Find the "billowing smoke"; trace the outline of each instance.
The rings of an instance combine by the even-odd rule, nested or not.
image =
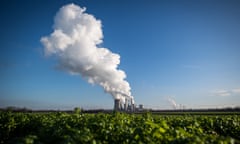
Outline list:
[[[101,21],[96,19],[93,15],[86,13],[86,8],[82,8],[74,4],[69,4],[62,7],[56,15],[54,21],[54,30],[49,36],[41,37],[41,42],[44,46],[44,51],[47,56],[53,56],[57,59],[59,68],[72,74],[80,75],[87,80],[90,84],[97,84],[104,88],[104,91],[111,94],[114,99],[119,99],[123,102],[125,98],[132,99],[134,98],[131,95],[129,83],[125,80],[126,76],[125,72],[117,68],[120,63],[120,57],[117,53],[112,53],[109,49],[101,47],[100,44],[102,43],[103,35]]]
[[[178,107],[178,105],[174,99],[169,97],[168,99],[167,99],[170,104],[171,104],[174,109],[177,109]]]

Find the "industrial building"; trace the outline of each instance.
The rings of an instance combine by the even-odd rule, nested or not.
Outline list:
[[[119,99],[115,99],[114,102],[114,110],[117,111],[122,111],[131,112],[135,111],[135,104],[134,104],[132,99],[128,99],[126,98],[124,102]]]

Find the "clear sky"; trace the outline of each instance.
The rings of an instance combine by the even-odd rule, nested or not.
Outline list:
[[[56,69],[56,62],[53,58],[44,56],[43,46],[40,41],[41,37],[51,34],[53,30],[53,20],[58,10],[65,5],[71,3],[87,8],[86,12],[93,15],[102,22],[104,39],[101,45],[120,55],[121,61],[119,68],[125,71],[127,75],[127,80],[130,84],[136,104],[142,104],[147,107],[164,109],[173,107],[171,102],[175,101],[178,108],[183,105],[187,108],[202,108],[231,107],[240,106],[240,1],[236,0],[147,0],[118,0],[114,1],[110,0],[99,1],[95,0],[84,1],[78,0],[55,0],[51,1],[45,0],[14,0],[2,0],[0,4],[0,86],[0,107],[15,106],[36,109],[71,109],[75,107],[92,108],[113,108],[113,100],[111,96],[105,93],[100,86],[90,84],[80,76],[72,75]]]

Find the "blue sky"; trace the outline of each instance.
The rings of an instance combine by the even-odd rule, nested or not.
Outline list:
[[[101,1],[93,0],[85,1],[59,0],[51,1],[43,0],[4,1],[0,4],[0,36],[1,40],[0,47],[0,107],[12,106],[25,107],[35,109],[71,109],[75,107],[94,108],[113,108],[113,100],[111,96],[105,93],[100,86],[89,84],[82,78],[56,69],[56,61],[50,57],[44,57],[43,46],[40,41],[41,37],[52,34],[53,19],[59,9],[64,5],[71,3],[87,8],[86,12],[93,15],[102,21],[104,38],[102,45],[121,56],[121,63],[119,67],[127,73],[127,80],[130,84],[136,104],[143,104],[147,107],[156,108],[173,108],[168,99],[173,99],[179,107],[183,105],[187,108],[198,108],[232,106],[240,106],[240,2],[232,0],[191,0],[139,1],[118,0],[114,1]]]

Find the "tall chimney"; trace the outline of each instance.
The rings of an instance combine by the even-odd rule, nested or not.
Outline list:
[[[127,111],[128,107],[128,99],[126,97],[124,107],[124,111]]]

